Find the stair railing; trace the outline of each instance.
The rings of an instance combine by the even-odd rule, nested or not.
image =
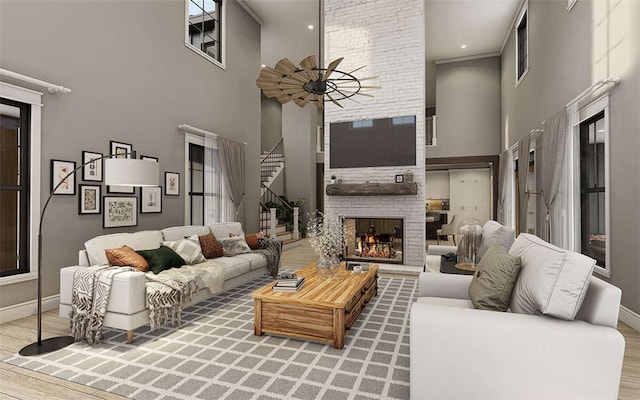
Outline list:
[[[262,184],[267,183],[272,173],[277,167],[281,162],[284,163],[284,152],[283,139],[281,138],[279,142],[263,157],[260,163],[261,182]]]
[[[260,217],[260,227],[261,231],[266,232],[268,237],[273,238],[277,236],[276,231],[278,220],[282,219],[286,220],[289,214],[293,216],[293,231],[292,236],[296,239],[300,237],[298,228],[299,212],[299,208],[292,206],[263,183],[260,185],[264,191],[260,201],[260,213],[270,211],[270,217],[268,221],[264,220]]]

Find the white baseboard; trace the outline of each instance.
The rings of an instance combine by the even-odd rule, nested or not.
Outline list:
[[[5,323],[37,314],[37,300],[30,301],[5,307],[0,309],[0,323]],[[44,312],[59,308],[59,304],[60,294],[42,298],[42,311]]]
[[[630,326],[630,327],[639,332],[640,332],[640,315],[629,309],[623,306],[620,306],[619,320]]]

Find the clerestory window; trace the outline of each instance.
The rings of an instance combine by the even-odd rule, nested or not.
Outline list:
[[[185,0],[185,45],[197,53],[224,69],[224,43],[225,5],[223,0]]]

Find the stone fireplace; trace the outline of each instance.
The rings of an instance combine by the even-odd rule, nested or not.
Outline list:
[[[403,264],[403,230],[404,220],[401,218],[350,218],[348,217],[343,219],[344,230],[345,234],[345,259],[348,261],[356,261],[375,262],[395,264]]]

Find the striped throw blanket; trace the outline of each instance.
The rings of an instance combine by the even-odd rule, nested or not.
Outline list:
[[[70,315],[71,334],[78,341],[86,340],[90,344],[100,343],[103,339],[102,328],[109,300],[113,278],[118,274],[136,270],[129,267],[101,266],[93,266],[76,270],[73,278],[72,307]],[[146,287],[147,305],[150,311],[150,323],[152,330],[171,322],[181,324],[181,316],[182,306],[191,300],[191,295],[197,291],[197,284],[195,280],[183,282],[178,280],[164,279],[146,274]]]

